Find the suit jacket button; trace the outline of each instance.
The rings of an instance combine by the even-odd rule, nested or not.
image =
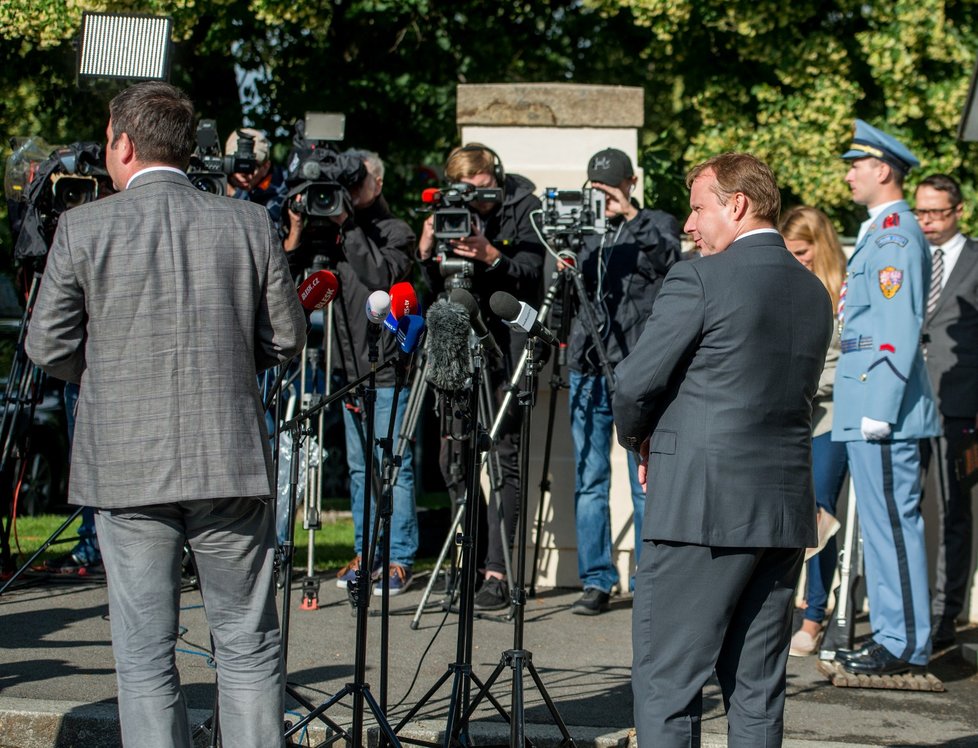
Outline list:
[[[868,378],[868,374],[864,373],[859,376],[859,380],[864,383]]]

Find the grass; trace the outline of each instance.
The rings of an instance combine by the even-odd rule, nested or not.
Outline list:
[[[315,533],[314,567],[318,573],[339,569],[353,558],[354,533],[353,522],[349,514],[349,499],[328,499],[323,501],[322,525]],[[29,555],[36,551],[64,522],[68,515],[41,515],[32,517],[18,517],[15,526],[19,547],[18,564],[23,563]],[[79,517],[62,533],[59,541],[51,545],[35,563],[54,558],[70,551],[76,542]],[[309,531],[303,528],[302,520],[299,516],[296,521],[295,542],[295,566],[297,570],[305,570],[308,561]],[[438,494],[419,497],[418,506],[436,507],[444,505],[448,498]],[[416,568],[431,568],[433,560],[418,559]],[[18,555],[18,544],[12,531],[10,540],[12,552]]]

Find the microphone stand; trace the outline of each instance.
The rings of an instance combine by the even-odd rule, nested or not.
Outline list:
[[[520,454],[520,512],[518,522],[516,553],[516,575],[512,582],[512,594],[515,611],[513,648],[503,652],[499,663],[474,699],[460,717],[460,724],[465,726],[483,698],[490,698],[491,688],[507,666],[512,670],[510,728],[510,747],[522,746],[526,743],[524,685],[524,670],[529,673],[562,737],[559,745],[574,747],[574,742],[532,662],[532,653],[524,648],[524,631],[526,596],[524,585],[526,561],[526,540],[527,530],[526,511],[528,492],[529,449],[531,414],[535,396],[537,364],[534,360],[534,338],[528,335],[524,352],[524,385],[518,396],[522,414]]]
[[[314,708],[303,718],[285,731],[285,738],[290,737],[301,730],[314,719],[318,718],[347,695],[353,695],[353,723],[349,734],[339,731],[353,748],[363,747],[363,725],[365,705],[370,708],[382,733],[393,748],[400,748],[400,744],[383,711],[373,696],[366,681],[366,660],[368,611],[371,592],[370,570],[361,563],[356,573],[356,579],[347,587],[353,596],[356,612],[356,635],[354,677],[352,681],[326,701]],[[372,325],[369,329],[369,350],[370,370],[365,377],[367,384],[363,391],[366,426],[365,475],[372,475],[374,452],[374,422],[379,328]],[[363,380],[357,380],[286,424],[296,432],[294,441],[298,441],[298,425],[325,407],[328,402],[346,394]],[[364,480],[363,527],[363,548],[370,548],[371,503],[372,481]],[[295,490],[297,482],[297,459],[292,466],[294,479],[289,491]],[[287,591],[291,576],[291,567],[286,570]],[[381,368],[393,364],[396,359],[390,359]],[[283,620],[288,619],[286,606]]]
[[[458,745],[459,738],[464,734],[461,744],[471,745],[468,733],[468,719],[470,715],[471,682],[484,691],[485,686],[472,671],[474,596],[476,580],[476,557],[479,523],[476,502],[480,500],[480,453],[489,450],[491,443],[488,434],[480,427],[478,417],[483,365],[481,346],[477,346],[472,355],[472,375],[467,407],[470,447],[465,501],[456,518],[465,513],[465,528],[456,541],[461,545],[461,589],[459,597],[459,618],[455,661],[449,665],[447,670],[421,698],[393,729],[395,733],[403,729],[449,678],[453,679],[445,733],[445,746]],[[489,693],[489,700],[501,715],[508,720],[505,708]],[[402,742],[422,745],[435,745],[431,742],[404,738]]]

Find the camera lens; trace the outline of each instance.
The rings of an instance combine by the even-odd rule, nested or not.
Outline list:
[[[334,188],[326,186],[317,186],[310,189],[308,193],[307,203],[310,214],[317,215],[326,216],[334,214],[338,212],[338,191]]]

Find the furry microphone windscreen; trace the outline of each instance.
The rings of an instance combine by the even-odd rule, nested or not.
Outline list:
[[[438,390],[447,391],[458,391],[464,387],[469,377],[469,356],[468,341],[470,325],[468,312],[464,307],[457,303],[442,299],[435,302],[429,309],[425,319],[428,331],[425,345],[428,358],[427,381]]]

